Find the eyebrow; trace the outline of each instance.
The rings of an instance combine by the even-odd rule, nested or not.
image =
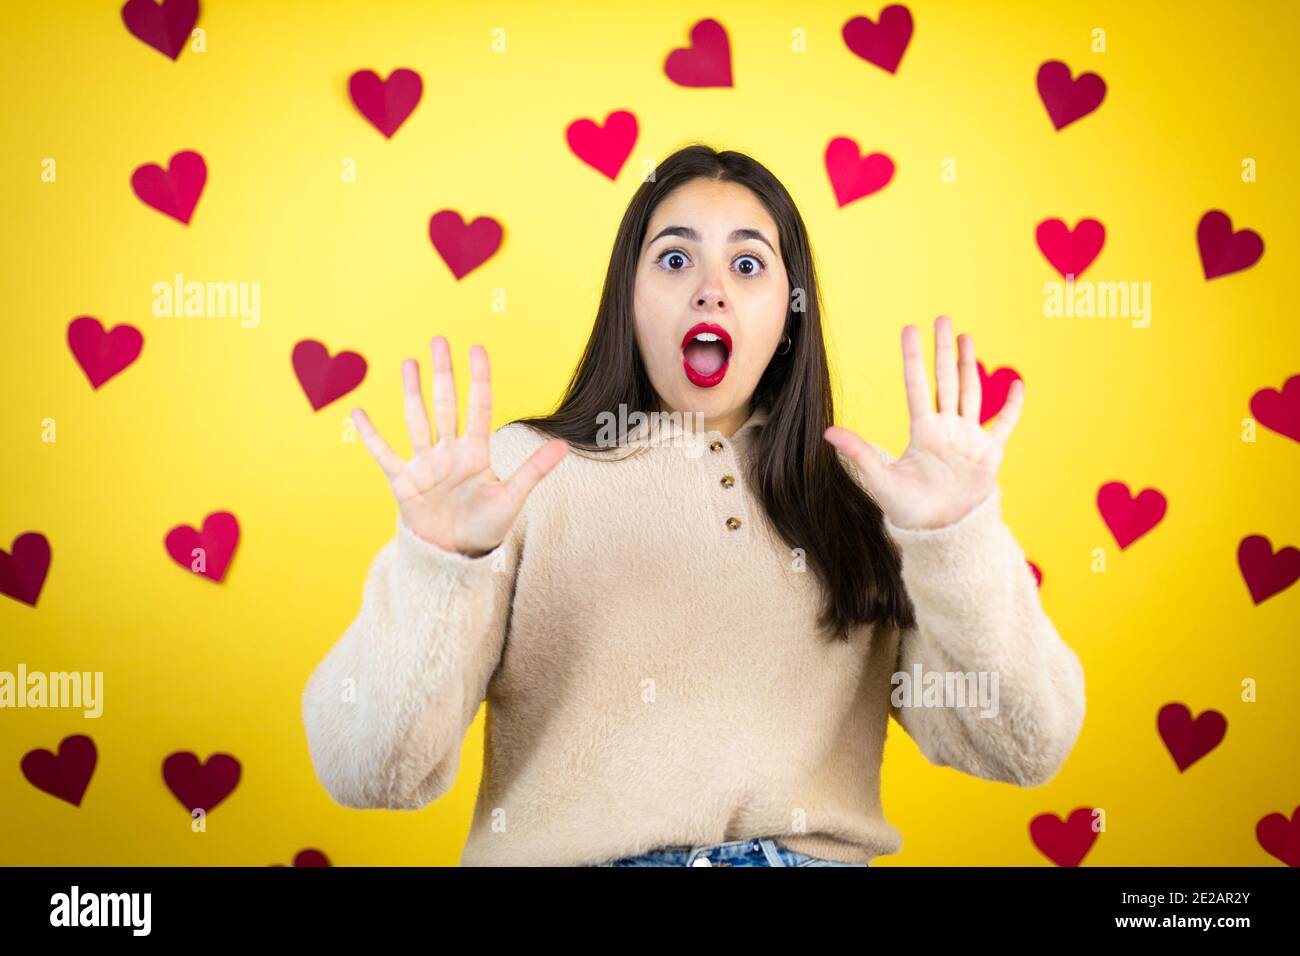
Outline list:
[[[659,239],[668,236],[678,236],[696,242],[702,241],[700,233],[692,227],[675,225],[664,228],[647,243],[647,247]],[[731,232],[727,241],[733,243],[751,239],[763,242],[776,255],[776,250],[759,230],[751,228],[740,228]]]

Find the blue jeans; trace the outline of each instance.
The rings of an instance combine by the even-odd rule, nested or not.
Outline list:
[[[640,855],[615,859],[593,865],[605,867],[666,866],[826,866],[867,867],[869,863],[848,863],[813,857],[790,849],[771,838],[731,841],[717,844],[689,846],[674,846],[655,849]]]

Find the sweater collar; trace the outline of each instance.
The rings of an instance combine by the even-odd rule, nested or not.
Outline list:
[[[700,433],[695,431],[695,417],[688,413],[676,416],[660,415],[655,418],[655,426],[652,430],[650,415],[627,433],[628,444],[643,442],[650,444],[684,446],[693,438],[706,444],[715,439],[726,440],[719,429],[713,429]],[[748,447],[769,417],[769,410],[763,406],[754,406],[749,416],[732,435],[730,439],[738,447]]]

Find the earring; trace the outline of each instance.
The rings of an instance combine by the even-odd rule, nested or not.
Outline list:
[[[782,340],[784,344],[784,348],[777,347],[776,354],[784,355],[788,353],[792,345],[792,339],[787,335],[783,335]]]

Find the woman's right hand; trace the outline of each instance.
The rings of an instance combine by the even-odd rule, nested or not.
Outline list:
[[[352,409],[352,416],[368,449],[386,474],[406,525],[421,538],[444,550],[478,558],[501,544],[531,491],[569,451],[569,444],[558,437],[541,446],[509,479],[503,481],[492,471],[490,462],[491,408],[490,369],[486,350],[478,344],[470,348],[471,381],[466,433],[457,437],[458,410],[449,344],[446,338],[438,335],[430,342],[433,365],[433,400],[438,441],[433,442],[420,384],[418,363],[410,358],[402,364],[405,411],[413,452],[412,460],[402,461],[380,436],[361,407]]]

